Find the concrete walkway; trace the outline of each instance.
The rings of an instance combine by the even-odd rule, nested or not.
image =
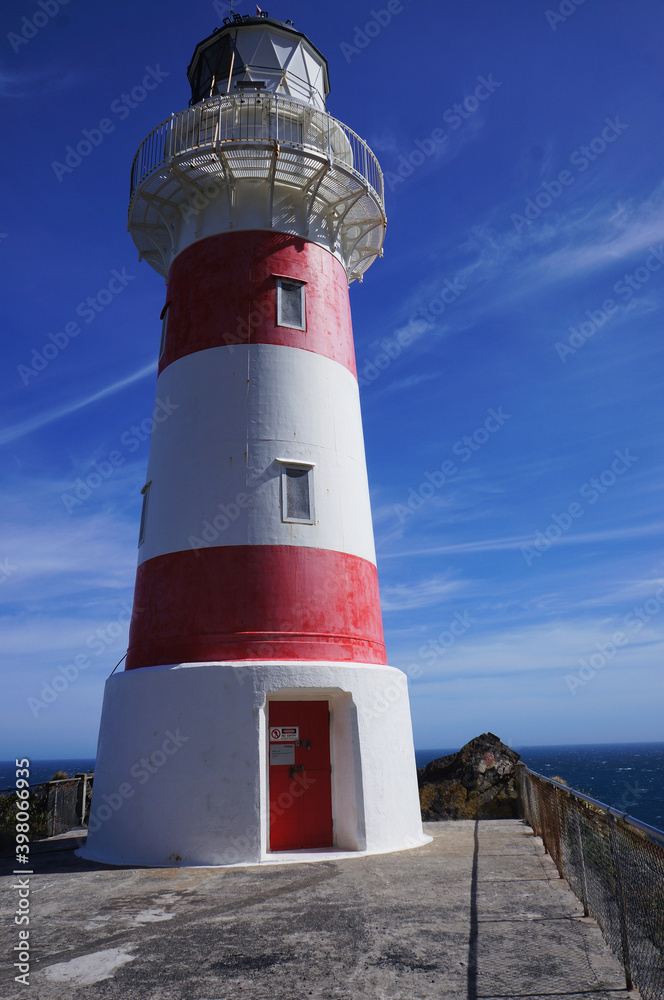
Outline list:
[[[72,840],[44,841],[33,855],[30,931],[33,958],[29,989],[14,983],[8,956],[17,939],[11,876],[4,880],[1,996],[7,1000],[28,996],[42,1000],[135,1000],[427,1000],[502,1000],[506,998],[637,998],[639,993],[625,991],[622,968],[608,950],[594,921],[581,917],[582,908],[530,829],[520,821],[464,821],[424,825],[434,842],[408,852],[345,861],[230,869],[114,869],[84,861],[73,855]],[[13,863],[4,861],[4,874],[12,871]]]

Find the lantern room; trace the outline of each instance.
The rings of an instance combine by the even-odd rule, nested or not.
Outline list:
[[[319,110],[325,110],[325,102],[330,89],[327,60],[305,36],[294,28],[292,22],[283,22],[264,16],[254,17],[236,14],[197,46],[187,72],[192,91],[191,104],[195,105],[216,95],[249,91],[260,91],[300,100]]]

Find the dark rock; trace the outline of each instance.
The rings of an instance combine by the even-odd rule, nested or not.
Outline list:
[[[519,816],[518,798],[514,766],[521,756],[504,744],[493,733],[486,733],[470,741],[459,752],[436,759],[418,771],[422,820],[429,821],[455,819],[484,819],[515,818]]]

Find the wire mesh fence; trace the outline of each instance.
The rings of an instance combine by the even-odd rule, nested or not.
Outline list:
[[[29,840],[36,840],[61,834],[75,828],[85,826],[88,820],[93,782],[93,773],[76,775],[72,778],[54,780],[30,786],[29,805]],[[0,851],[7,851],[14,843],[16,824],[16,812],[20,805],[17,801],[16,792],[11,789],[0,790]]]
[[[644,1000],[662,1000],[664,996],[664,833],[554,780],[546,778],[521,765],[517,768],[523,814],[550,854],[560,872],[584,905],[584,915],[590,915],[596,920],[607,942],[624,966],[627,989],[637,986]]]

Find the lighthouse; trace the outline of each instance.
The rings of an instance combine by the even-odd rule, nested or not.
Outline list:
[[[406,676],[386,662],[348,289],[381,254],[386,222],[381,168],[365,141],[327,112],[328,68],[325,58],[303,33],[263,12],[258,17],[234,14],[197,46],[188,69],[190,106],[158,125],[140,145],[132,166],[129,228],[142,259],[167,280],[158,350],[157,404],[142,500],[134,606],[125,667],[105,684],[86,857],[111,864],[180,865],[257,864],[397,851],[423,844]]]

